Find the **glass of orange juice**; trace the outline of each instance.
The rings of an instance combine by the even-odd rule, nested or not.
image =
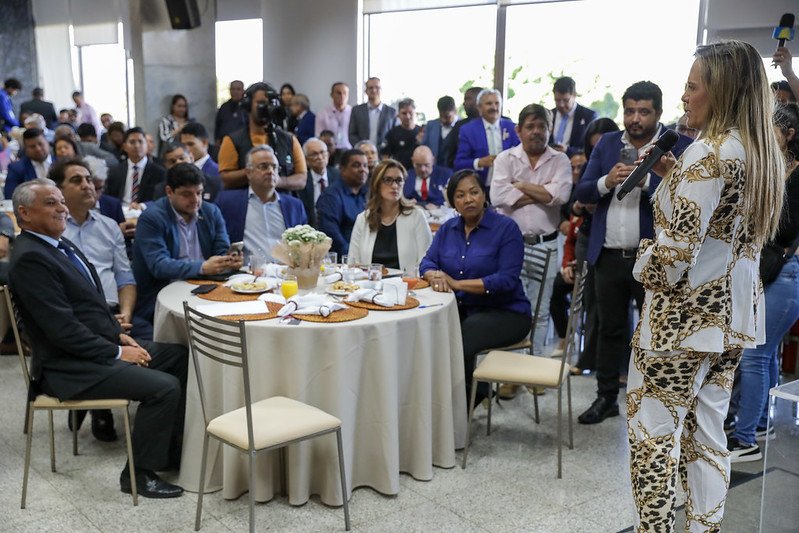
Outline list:
[[[403,271],[402,277],[402,281],[408,285],[409,295],[414,295],[413,290],[420,281],[419,274],[419,270],[417,266],[413,266],[411,267],[406,267]]]
[[[297,277],[294,275],[285,274],[283,278],[281,286],[281,294],[287,299],[298,294],[298,286]]]

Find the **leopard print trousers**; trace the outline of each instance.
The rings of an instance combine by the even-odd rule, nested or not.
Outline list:
[[[741,350],[716,353],[685,351],[657,352],[634,348],[628,376],[627,411],[631,480],[634,501],[637,509],[636,531],[640,533],[673,532],[675,527],[676,483],[678,473],[686,496],[685,508],[686,520],[685,532],[720,532],[724,504],[729,483],[730,465],[723,424],[728,408],[734,373],[740,359]]]

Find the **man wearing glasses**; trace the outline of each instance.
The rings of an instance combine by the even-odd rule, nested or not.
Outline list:
[[[340,179],[339,171],[333,167],[328,167],[329,157],[329,152],[326,144],[316,137],[310,137],[303,146],[305,157],[308,164],[308,171],[306,185],[303,190],[298,191],[298,197],[302,201],[310,225],[318,229],[318,219],[316,211],[316,203],[323,191]]]

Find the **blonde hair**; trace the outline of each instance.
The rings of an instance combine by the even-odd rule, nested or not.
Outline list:
[[[700,46],[696,49],[695,56],[700,67],[703,82],[707,89],[710,103],[707,121],[701,131],[700,138],[718,138],[734,128],[739,131],[746,157],[745,168],[746,172],[741,201],[741,210],[745,227],[752,229],[755,242],[760,245],[773,238],[777,231],[782,211],[786,165],[773,129],[772,113],[774,106],[774,97],[768,81],[760,54],[748,43],[731,40]]]
[[[370,185],[369,195],[366,206],[366,214],[368,225],[371,231],[377,231],[380,227],[382,211],[382,198],[380,192],[383,177],[388,169],[394,168],[398,169],[402,176],[403,180],[407,179],[407,173],[405,168],[400,162],[393,159],[387,159],[378,163],[375,167],[372,174]],[[402,196],[402,191],[403,187],[401,184],[400,189],[401,195],[399,201],[400,215],[408,215],[412,213],[414,209],[414,205],[408,200]]]

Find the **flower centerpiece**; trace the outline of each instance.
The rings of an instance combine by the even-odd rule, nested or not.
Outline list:
[[[332,244],[332,240],[324,233],[308,225],[299,225],[288,229],[282,234],[281,241],[272,249],[272,256],[288,266],[287,274],[296,275],[300,289],[313,289],[317,284],[322,261]]]

